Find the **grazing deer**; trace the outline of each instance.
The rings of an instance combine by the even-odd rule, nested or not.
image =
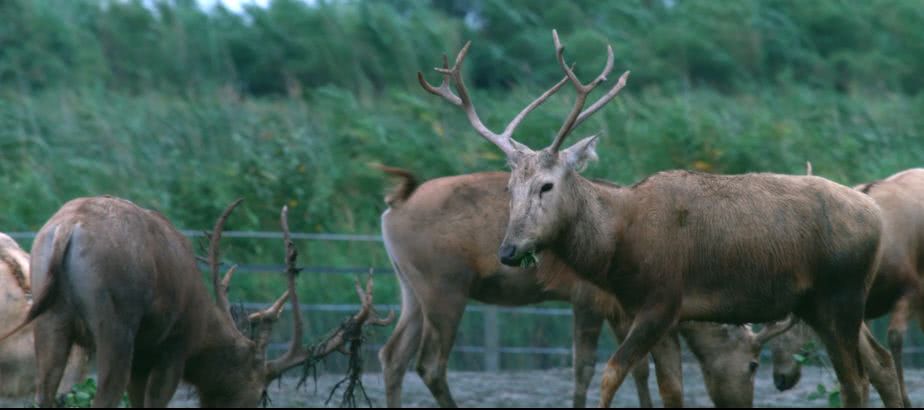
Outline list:
[[[874,319],[892,313],[888,328],[888,340],[892,358],[895,364],[905,407],[911,406],[904,382],[902,367],[902,347],[909,319],[913,317],[917,319],[920,326],[924,327],[924,303],[922,291],[924,280],[924,167],[902,171],[883,180],[859,185],[855,189],[868,195],[880,206],[883,215],[882,258],[867,299],[865,315],[866,319]],[[772,344],[775,386],[781,391],[792,388],[801,378],[801,366],[793,357],[811,336],[811,332],[803,328],[796,328]],[[878,376],[887,380],[893,373],[874,365],[870,367],[872,381]]]
[[[588,137],[563,150],[562,143],[574,129],[613,98],[625,84],[628,71],[600,98],[583,111],[589,93],[607,78],[613,67],[613,52],[610,46],[604,71],[589,84],[582,84],[566,63],[557,33],[553,31],[557,61],[567,77],[519,113],[501,134],[492,132],[480,121],[460,75],[469,44],[462,49],[451,69],[444,60],[442,85],[435,88],[418,75],[423,88],[461,108],[480,135],[503,150],[512,169],[509,181],[509,218],[498,256],[508,266],[539,262],[551,255],[582,277],[614,296],[633,321],[628,336],[608,362],[602,380],[600,406],[608,406],[628,372],[680,321],[695,320],[738,324],[779,320],[792,313],[808,323],[819,334],[834,364],[846,406],[859,406],[867,403],[867,378],[860,353],[861,338],[882,351],[863,324],[865,297],[878,262],[882,220],[877,204],[865,195],[822,178],[760,173],[728,176],[682,171],[659,172],[628,188],[604,188],[580,176],[580,172],[596,155],[597,136]],[[522,117],[568,81],[577,89],[576,103],[549,147],[536,152],[511,138]],[[902,405],[897,384],[885,396],[887,405]],[[544,279],[553,282],[561,270],[547,270],[553,277]]]
[[[302,323],[295,286],[295,249],[289,238],[284,209],[282,218],[287,247],[288,289],[271,307],[248,316],[255,335],[252,339],[238,330],[230,312],[227,291],[234,267],[221,280],[218,270],[218,250],[222,226],[239,200],[230,205],[218,220],[211,238],[209,257],[216,300],[212,300],[202,280],[190,244],[164,216],[122,199],[107,197],[78,198],[65,204],[39,231],[32,248],[33,285],[38,292],[24,324],[35,322],[35,340],[38,368],[37,393],[40,406],[51,406],[72,344],[96,351],[99,386],[92,405],[99,407],[116,407],[126,388],[133,406],[166,407],[182,378],[196,388],[203,407],[253,407],[258,405],[268,383],[309,359],[321,357],[337,349],[365,323],[380,324],[386,322],[372,316],[371,278],[365,292],[357,288],[364,305],[349,326],[342,327],[318,347],[306,348],[302,343]],[[269,334],[288,299],[293,311],[293,335],[289,351],[275,360],[266,360]]]
[[[13,239],[0,232],[0,288],[4,289],[0,297],[0,316],[5,324],[17,324],[21,322],[29,310],[31,303],[29,256]],[[10,398],[22,397],[35,392],[35,352],[33,336],[33,326],[26,326],[13,334],[0,344],[0,396]],[[71,353],[59,392],[64,393],[86,376],[88,356],[83,349],[74,349]],[[11,330],[8,326],[0,330],[4,332]]]
[[[572,401],[575,407],[585,407],[586,392],[593,374],[597,344],[604,319],[597,311],[621,312],[613,298],[567,271],[568,267],[547,257],[540,266],[527,269],[502,265],[494,254],[504,235],[509,197],[505,189],[509,174],[500,172],[471,174],[434,179],[418,186],[411,172],[391,167],[379,167],[384,171],[402,180],[386,199],[389,209],[382,214],[382,234],[402,289],[402,310],[397,326],[380,353],[389,407],[400,407],[401,385],[408,363],[419,350],[418,372],[441,407],[455,406],[446,379],[446,365],[464,309],[469,299],[500,305],[522,305],[549,300],[571,301],[574,315],[573,344],[575,388]],[[755,334],[747,327],[688,322],[679,328],[680,333],[700,361],[708,391],[715,404],[721,407],[752,406],[754,379],[760,348],[768,339],[785,330],[785,324],[772,325]],[[662,399],[666,406],[677,407],[683,405],[679,344],[673,336],[664,340],[652,351]],[[633,371],[641,407],[651,407],[647,361],[642,361]],[[607,318],[619,341],[625,337],[630,321],[618,314]],[[547,287],[538,281],[536,269],[563,269],[555,283]],[[604,188],[619,188],[607,183],[597,182]]]

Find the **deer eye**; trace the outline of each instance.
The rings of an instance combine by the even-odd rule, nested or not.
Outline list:
[[[550,191],[553,187],[553,184],[551,183],[546,183],[541,187],[540,191],[540,195],[543,193]]]

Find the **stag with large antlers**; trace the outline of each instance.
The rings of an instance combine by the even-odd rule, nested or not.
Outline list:
[[[390,207],[382,215],[382,235],[402,290],[401,316],[394,331],[380,353],[389,407],[400,407],[401,387],[406,367],[418,351],[416,370],[442,407],[455,407],[446,378],[446,365],[464,309],[469,299],[500,305],[522,305],[549,300],[570,301],[573,305],[574,407],[583,407],[595,364],[596,349],[604,318],[598,311],[606,311],[610,325],[619,340],[624,339],[631,323],[624,315],[612,313],[621,310],[613,298],[569,271],[567,267],[549,255],[539,267],[527,268],[503,266],[494,255],[504,236],[509,198],[505,190],[509,174],[497,172],[468,174],[435,179],[418,185],[409,171],[388,167],[380,167],[402,181],[386,200]],[[753,401],[754,378],[762,345],[787,327],[782,323],[766,326],[756,334],[749,327],[687,322],[680,327],[680,333],[700,362],[710,397],[720,407],[750,407]],[[668,407],[679,407],[683,404],[680,344],[672,334],[652,350],[662,402]],[[648,386],[648,362],[644,359],[633,371],[640,407],[652,407]],[[551,276],[548,272],[537,274],[536,270],[560,270],[554,283],[542,284],[536,276]],[[618,188],[607,183],[597,182],[604,188]]]
[[[580,171],[595,156],[596,136],[589,137],[562,151],[563,140],[580,124],[614,97],[623,86],[626,75],[588,109],[582,108],[590,92],[610,74],[610,63],[592,83],[583,85],[568,66],[557,33],[553,32],[558,63],[579,94],[574,106],[550,146],[537,152],[513,140],[512,133],[493,134],[478,121],[470,98],[455,97],[446,82],[450,81],[459,95],[468,96],[460,74],[465,48],[451,69],[438,69],[445,76],[442,88],[424,87],[463,109],[478,132],[505,152],[512,171],[508,182],[510,215],[499,251],[500,262],[514,267],[552,254],[582,277],[614,296],[633,319],[629,334],[608,363],[602,380],[600,405],[607,407],[627,374],[678,321],[699,320],[728,323],[767,322],[781,319],[792,313],[807,322],[819,335],[833,363],[846,406],[859,406],[867,403],[867,380],[859,349],[861,337],[883,350],[865,331],[861,334],[865,297],[878,263],[882,224],[880,208],[867,196],[822,178],[759,173],[727,176],[681,171],[661,172],[627,188],[604,189],[581,176]],[[886,398],[889,405],[902,406],[897,384]]]
[[[352,326],[341,327],[326,343],[307,349],[301,343],[302,325],[295,287],[294,249],[288,240],[288,291],[269,308],[249,316],[256,335],[251,339],[238,330],[230,313],[226,291],[234,268],[218,281],[218,242],[226,219],[239,200],[229,206],[215,224],[209,256],[217,302],[209,296],[188,241],[159,213],[141,208],[128,201],[107,196],[75,199],[64,205],[39,231],[32,248],[33,285],[38,291],[24,325],[34,320],[38,371],[37,394],[40,406],[51,406],[69,352],[74,344],[96,350],[99,385],[93,406],[115,408],[126,389],[133,406],[166,407],[182,379],[197,388],[201,405],[211,407],[253,407],[258,405],[268,383],[304,361],[330,353],[350,339],[343,334],[375,319],[371,313],[371,294],[363,293],[363,307]],[[266,359],[269,332],[288,299],[294,314],[293,340],[288,352],[276,360]]]
[[[882,208],[884,225],[883,238],[883,257],[868,296],[865,317],[871,320],[891,313],[888,329],[888,341],[892,358],[895,364],[905,406],[912,406],[905,386],[901,362],[903,343],[909,320],[917,319],[919,326],[924,327],[924,305],[922,301],[924,278],[924,168],[916,168],[900,172],[882,180],[858,185],[855,189],[868,195]],[[810,339],[811,333],[800,325],[772,344],[775,386],[780,390],[790,389],[799,381],[801,374],[801,364],[793,359],[793,354],[799,352],[806,341]],[[885,383],[897,376],[888,368],[883,368],[875,362],[868,366],[873,383]]]

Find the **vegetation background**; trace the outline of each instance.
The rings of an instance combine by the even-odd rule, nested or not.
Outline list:
[[[586,174],[628,185],[656,171],[681,168],[720,173],[766,172],[803,173],[805,160],[811,160],[817,174],[848,185],[874,180],[923,163],[924,150],[924,3],[919,0],[733,1],[688,0],[562,1],[497,0],[271,1],[268,7],[246,7],[239,14],[220,7],[203,10],[195,0],[4,0],[0,6],[0,231],[35,231],[66,201],[79,196],[109,193],[164,212],[179,228],[207,229],[227,203],[241,195],[247,200],[229,221],[229,230],[278,230],[278,208],[288,203],[292,228],[297,231],[378,234],[383,194],[392,182],[366,164],[379,163],[408,168],[423,178],[506,168],[500,152],[477,136],[459,111],[419,88],[416,72],[438,81],[431,68],[472,40],[465,74],[484,122],[495,129],[561,76],[552,48],[551,29],[557,27],[580,76],[588,80],[603,65],[606,43],[614,45],[617,72],[632,70],[628,85],[616,100],[576,131],[576,135],[602,132],[599,161]],[[302,263],[321,266],[389,267],[380,242],[301,242]],[[570,320],[524,317],[503,322],[505,346],[570,345]],[[573,94],[565,90],[525,120],[516,138],[533,146],[547,145],[569,107]],[[305,303],[353,303],[351,278],[340,275],[302,275],[301,290]],[[282,242],[226,239],[224,258],[245,264],[282,261]],[[231,294],[236,300],[269,300],[283,288],[281,275],[241,274]],[[381,275],[375,292],[379,303],[397,303],[400,297],[391,275]],[[567,364],[568,358],[504,357],[505,367]],[[467,317],[457,344],[480,344],[479,317]],[[479,362],[457,353],[453,366],[477,367]],[[312,330],[319,333],[337,318],[312,319]]]

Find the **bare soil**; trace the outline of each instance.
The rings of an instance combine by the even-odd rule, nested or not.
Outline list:
[[[463,407],[571,407],[572,376],[570,368],[546,370],[497,372],[449,372],[449,383],[458,404]],[[820,383],[830,389],[837,385],[832,371],[817,367],[804,368],[802,381],[792,390],[779,393],[773,385],[770,366],[762,366],[758,371],[755,392],[755,407],[827,407],[827,398],[809,399]],[[330,390],[343,376],[334,374],[319,375],[316,386],[311,380],[304,388],[296,389],[296,377],[287,377],[280,383],[273,383],[270,389],[271,407],[339,407],[341,390],[335,393],[330,403],[325,405]],[[695,363],[684,363],[684,394],[686,407],[713,407],[701,379],[698,367]],[[406,407],[433,407],[437,404],[416,373],[409,373],[405,379],[402,403]],[[364,376],[363,384],[374,407],[383,407],[385,403],[384,386],[381,373],[369,373]],[[924,405],[924,370],[906,369],[906,381],[912,402],[917,406]],[[612,407],[638,407],[634,384],[627,380],[616,396]],[[184,386],[179,389],[170,407],[195,407],[198,403],[192,390]],[[0,400],[0,407],[30,407],[32,402],[27,399]],[[595,406],[599,395],[599,377],[596,377],[588,395],[588,405]],[[657,407],[661,405],[652,371],[649,386]],[[869,406],[881,407],[882,403],[872,389]],[[602,366],[598,366],[597,375],[601,374]],[[358,402],[359,406],[364,407],[366,402]]]

